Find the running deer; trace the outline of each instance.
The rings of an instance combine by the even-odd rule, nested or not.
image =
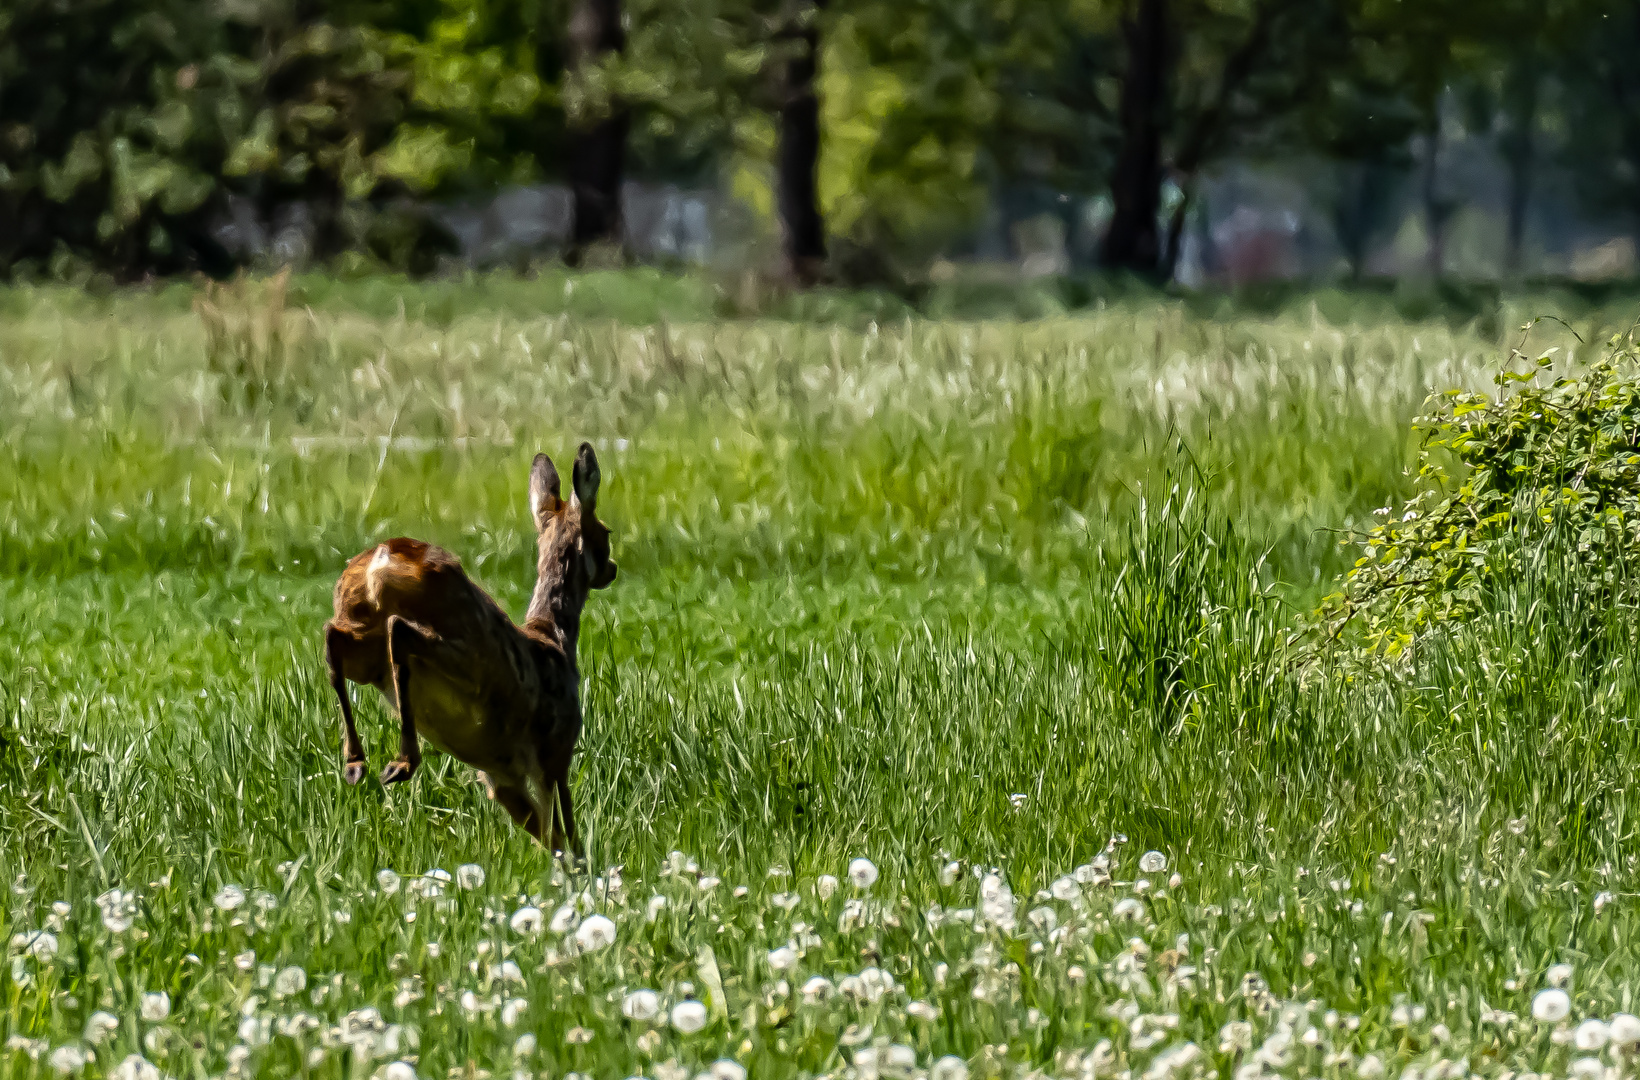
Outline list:
[[[400,721],[399,755],[380,774],[383,785],[409,780],[421,762],[418,735],[478,771],[488,793],[522,828],[555,851],[578,850],[567,770],[582,724],[578,691],[577,642],[582,612],[589,590],[605,588],[617,577],[606,526],[595,516],[600,474],[593,448],[583,442],[573,465],[571,498],[561,498],[559,474],[545,453],[535,456],[530,477],[530,506],[538,536],[538,578],[523,627],[514,624],[498,604],[464,573],[456,556],[425,541],[394,538],[351,558],[335,588],[333,617],[325,626],[325,656],[344,724],[344,777],[352,785],[364,778],[365,754],[354,723],[346,681],[376,686],[396,708]]]

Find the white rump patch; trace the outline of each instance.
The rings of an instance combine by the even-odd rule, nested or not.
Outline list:
[[[381,576],[389,564],[391,556],[387,545],[383,544],[378,547],[366,572],[366,588],[367,596],[371,604],[379,606],[382,586]]]

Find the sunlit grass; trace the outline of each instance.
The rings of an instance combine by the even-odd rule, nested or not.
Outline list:
[[[1301,661],[1296,620],[1348,563],[1337,536],[1405,492],[1406,425],[1431,387],[1479,383],[1506,345],[1444,324],[1336,326],[1313,313],[1201,322],[1180,306],[1127,307],[1033,322],[673,322],[651,326],[517,310],[531,294],[456,290],[448,312],[308,286],[314,305],[271,312],[280,338],[212,345],[184,295],[14,303],[0,329],[0,936],[0,1071],[9,1076],[508,1076],[742,1080],[742,1074],[958,1080],[964,1075],[1373,1077],[1628,1070],[1636,972],[1633,617],[1615,611],[1600,642],[1569,641],[1560,617],[1577,591],[1523,580],[1493,618],[1434,643],[1392,675]],[[321,670],[318,634],[344,557],[382,536],[409,532],[445,544],[517,616],[532,582],[523,486],[531,453],[566,455],[583,436],[598,445],[621,578],[590,603],[581,647],[587,728],[573,779],[590,872],[571,876],[507,824],[464,767],[432,754],[414,782],[394,790],[342,784],[336,705]],[[379,695],[356,692],[367,749],[383,756],[392,733]]]

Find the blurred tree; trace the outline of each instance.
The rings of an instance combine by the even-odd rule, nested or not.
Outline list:
[[[199,64],[221,45],[223,29],[217,19],[203,18],[184,0],[12,0],[0,7],[0,273],[80,256],[128,274],[146,266],[168,271],[192,265],[224,270],[229,258],[210,238],[204,226],[226,135],[238,126],[236,71],[204,71]],[[230,85],[226,94],[213,90],[223,80]]]
[[[1582,197],[1590,209],[1619,218],[1640,237],[1640,67],[1633,61],[1640,44],[1640,7],[1615,0],[1591,0],[1582,9],[1583,18],[1572,20],[1568,30],[1569,47],[1564,51],[1558,73],[1564,104],[1564,157]]]
[[[1074,207],[1058,193],[1099,191],[1105,182],[1110,109],[1100,95],[1110,89],[1090,74],[1086,61],[1104,47],[1102,8],[1091,0],[934,0],[831,0],[824,34],[821,105],[825,142],[821,155],[820,197],[835,239],[834,264],[846,279],[900,281],[984,214],[990,201],[1017,192],[1053,193],[1052,208],[1069,216]]]
[[[1113,214],[1100,251],[1105,265],[1149,276],[1171,277],[1197,180],[1204,168],[1232,154],[1261,155],[1293,142],[1302,112],[1325,106],[1340,90],[1361,37],[1359,0],[1126,0],[1117,7],[1121,54],[1117,152],[1111,186]],[[1162,183],[1171,178],[1184,196],[1175,202],[1164,236],[1159,219]]]
[[[244,192],[264,208],[300,202],[315,211],[312,240],[320,257],[360,244],[406,262],[430,234],[411,211],[408,234],[385,213],[401,190],[383,156],[410,104],[406,59],[382,26],[414,21],[417,5],[265,0],[229,0],[204,8],[184,0],[14,0],[0,8],[0,272],[30,266],[40,271],[78,258],[123,276],[195,268],[226,273],[235,259],[211,233],[211,221],[228,191]]]
[[[786,53],[780,60],[776,173],[777,202],[782,231],[786,273],[798,284],[811,284],[818,279],[826,257],[824,224],[819,203],[818,174],[821,145],[820,107],[816,77],[820,54],[820,18],[827,0],[801,0],[800,7],[786,20],[778,38]]]
[[[574,200],[572,233],[568,261],[578,265],[583,250],[592,243],[621,241],[621,194],[630,117],[626,103],[613,89],[605,61],[619,56],[627,45],[620,0],[576,0],[568,28],[571,79],[564,95],[570,135],[567,150],[567,171]]]

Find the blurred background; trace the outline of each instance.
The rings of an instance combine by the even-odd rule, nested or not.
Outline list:
[[[1618,279],[1635,273],[1640,184],[1640,6],[1630,0],[320,0],[0,0],[0,274],[14,280],[129,281],[157,275],[290,265],[422,274],[469,267],[646,263],[707,268],[803,286],[822,283],[907,290],[963,277],[1006,280],[1103,272],[1203,288],[1275,281]]]

